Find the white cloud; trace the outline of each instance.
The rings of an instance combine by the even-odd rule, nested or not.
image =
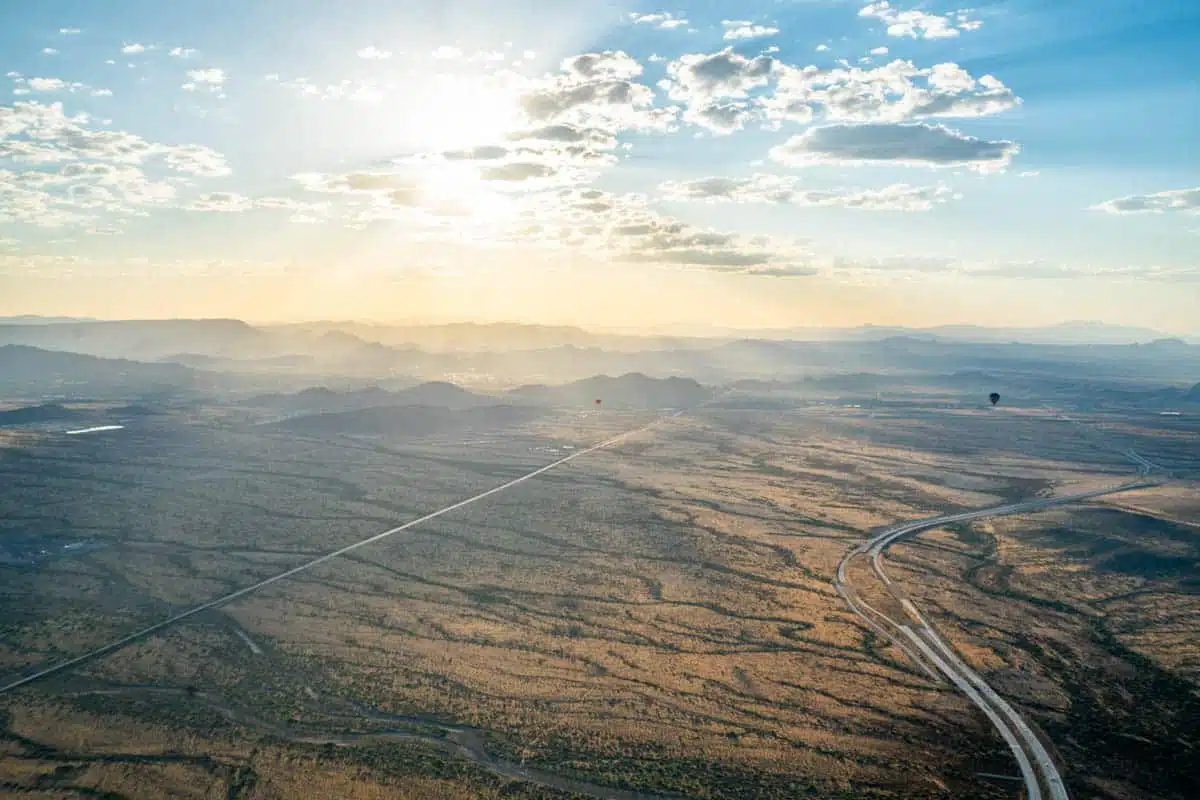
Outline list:
[[[704,101],[721,98],[744,98],[752,90],[767,84],[779,62],[766,54],[751,59],[734,52],[731,47],[711,54],[687,54],[670,63],[667,68],[668,77],[663,84],[672,98],[677,100]]]
[[[224,99],[223,86],[228,77],[222,68],[206,68],[187,71],[188,81],[181,85],[182,90],[190,92],[206,92],[217,95],[218,99]]]
[[[379,103],[383,98],[383,93],[373,82],[358,82],[345,79],[336,84],[317,84],[304,77],[283,81],[276,72],[264,76],[264,80],[275,83],[284,88],[295,91],[302,97],[325,101],[337,101],[346,100],[371,103]]]
[[[757,108],[744,101],[712,101],[702,104],[691,104],[684,112],[683,119],[692,124],[706,129],[716,135],[727,135],[743,129],[759,116]]]
[[[689,20],[677,17],[668,12],[640,13],[635,13],[628,14],[628,19],[634,24],[644,24],[660,29],[674,29],[690,25]]]
[[[572,78],[580,80],[604,79],[628,80],[640,76],[644,70],[637,61],[623,51],[604,51],[593,53],[587,53],[564,59],[560,66],[563,72]]]
[[[814,207],[839,207],[868,210],[917,212],[931,210],[934,206],[956,199],[956,195],[945,186],[916,187],[903,184],[896,184],[879,189],[821,190],[802,188],[798,177],[759,173],[747,178],[733,178],[713,177],[681,182],[669,181],[660,185],[659,189],[668,200],[685,201],[785,204]]]
[[[200,177],[212,178],[227,176],[231,173],[224,156],[212,149],[202,145],[189,144],[166,147],[160,146],[159,150],[168,166],[175,171]]]
[[[59,34],[64,35],[77,35],[81,33],[81,29],[69,27],[59,28]]]
[[[369,45],[356,51],[359,58],[369,60],[386,60],[392,58],[392,52],[387,50],[381,49],[373,45]]]
[[[202,145],[171,145],[153,142],[128,132],[93,129],[88,114],[65,115],[62,105],[19,102],[11,106],[0,106],[0,164],[10,164],[14,169],[0,168],[0,221],[50,228],[74,227],[99,233],[112,233],[124,219],[147,215],[147,209],[169,205],[176,195],[178,178],[151,178],[142,168],[149,166],[198,177],[216,177],[230,173],[222,155]]]
[[[831,48],[826,44],[820,44],[815,47],[815,52],[828,52]]]
[[[559,74],[533,82],[520,97],[521,109],[532,126],[561,123],[586,128],[599,128],[607,130],[669,130],[677,115],[677,108],[654,108],[654,93],[650,88],[634,80],[642,71],[641,65],[622,51],[606,51],[599,53],[586,53],[564,60]]]
[[[112,90],[104,88],[95,89],[91,92],[91,96],[96,97],[109,97],[113,95]]]
[[[169,55],[173,57],[186,59],[195,55],[197,51],[193,48],[184,47],[180,46],[176,46],[169,51]]]
[[[432,58],[440,60],[452,60],[461,58],[463,54],[462,50],[455,46],[441,45],[430,54]]]
[[[204,212],[227,213],[242,213],[254,210],[278,210],[292,212],[293,217],[303,217],[297,220],[289,218],[289,221],[316,222],[325,217],[330,208],[330,203],[310,203],[286,197],[268,197],[251,198],[236,192],[209,192],[201,194],[183,207],[188,210]]]
[[[666,267],[774,277],[798,277],[815,274],[809,254],[792,244],[769,237],[747,236],[697,227],[657,213],[648,207],[648,198],[634,194],[619,195],[591,188],[571,188],[530,198],[524,214],[502,234],[515,243],[558,250],[570,249],[607,260],[652,264]]]
[[[60,54],[58,50],[50,47],[42,48],[42,54],[47,55],[55,55]]]
[[[1090,209],[1117,215],[1178,213],[1190,215],[1200,215],[1200,187],[1185,189],[1171,190],[1150,194],[1131,195],[1107,201],[1094,206]]]
[[[886,0],[872,3],[859,10],[859,16],[877,19],[887,25],[888,36],[921,39],[935,39],[956,37],[963,31],[977,30],[983,24],[979,21],[970,18],[968,10],[960,10],[944,15],[932,14],[916,10],[904,11],[894,8]]]
[[[252,203],[248,197],[237,193],[225,192],[204,193],[198,197],[186,207],[190,210],[216,212],[224,212],[235,213],[247,210],[253,207]]]
[[[218,86],[223,85],[227,77],[223,69],[219,68],[208,68],[204,69],[190,70],[186,73],[190,80],[198,84],[204,84],[214,86]]]
[[[872,164],[933,168],[966,167],[979,172],[1002,171],[1020,149],[1014,142],[1002,140],[994,141],[971,137],[940,125],[874,123],[855,125],[839,124],[812,128],[770,151],[770,157],[779,163],[799,167],[821,164],[861,165]]]
[[[146,46],[138,43],[133,43],[124,45],[121,50],[122,53],[128,55],[140,54],[146,52],[147,48]]]
[[[880,46],[873,48],[869,51],[871,55],[887,55],[889,52],[889,48],[885,46]]]
[[[777,68],[778,84],[774,95],[764,100],[768,118],[778,122],[790,118],[788,111],[806,107],[822,109],[828,120],[856,122],[899,122],[930,118],[965,118],[985,116],[1003,112],[1022,103],[1010,88],[989,74],[976,79],[956,64],[948,62],[921,70],[910,61],[897,59],[888,64],[872,69],[838,67],[833,69],[782,67]],[[802,115],[798,121],[808,121]]]
[[[774,36],[780,32],[779,27],[758,24],[742,20],[722,20],[721,24],[724,28],[723,39],[731,41],[749,40]]]
[[[26,84],[32,92],[47,93],[51,93],[61,91],[68,88],[68,84],[62,80],[57,78],[49,78],[35,77],[27,80]]]

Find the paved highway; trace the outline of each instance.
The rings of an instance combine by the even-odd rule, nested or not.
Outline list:
[[[882,556],[887,547],[905,537],[953,523],[991,517],[1035,512],[1052,506],[1072,503],[1155,484],[1153,480],[1139,479],[1104,489],[1063,496],[1037,499],[902,523],[885,528],[846,554],[837,567],[835,587],[856,614],[866,621],[873,630],[886,636],[927,673],[935,669],[947,678],[982,711],[1011,749],[1019,767],[1028,800],[1068,800],[1068,795],[1057,766],[1041,741],[1025,720],[952,650],[896,583],[889,578],[883,568]],[[886,588],[900,603],[910,620],[898,621],[877,610],[855,595],[846,575],[849,563],[858,556],[868,556],[874,572]],[[1146,474],[1156,466],[1130,451],[1129,456],[1136,464],[1141,475]]]

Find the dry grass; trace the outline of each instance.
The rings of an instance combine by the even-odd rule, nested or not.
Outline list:
[[[347,729],[346,698],[377,710],[481,728],[492,751],[561,773],[714,797],[790,797],[804,791],[851,796],[1008,796],[973,777],[980,769],[1011,769],[1000,740],[950,686],[931,682],[861,625],[830,586],[838,560],[873,527],[904,519],[1116,482],[1128,469],[1045,415],[842,410],[821,413],[703,412],[669,422],[521,486],[286,581],[78,670],[86,679],[190,687],[268,722],[212,723],[203,741],[173,745],[247,759],[241,738],[288,730]],[[144,617],[218,594],[478,491],[640,421],[631,416],[588,414],[539,421],[517,442],[481,444],[476,450],[444,443],[395,451],[379,445],[220,438],[175,468],[162,453],[136,453],[133,462],[205,477],[184,482],[171,472],[153,491],[133,490],[125,520],[165,510],[165,519],[84,560],[58,563],[42,575],[75,573],[85,586],[103,583]],[[1055,598],[1053,587],[1068,587],[1082,607],[1112,598],[1117,584],[1046,543],[1035,546],[1008,520],[979,526],[994,548],[981,556],[981,541],[943,531],[894,551],[895,575],[952,623],[947,633],[971,662],[1052,722],[1061,722],[1080,690],[1060,670],[1059,648],[1083,658],[1081,623],[1065,612],[1038,607],[1036,614],[979,586]],[[358,773],[339,763],[278,770],[255,758],[257,796],[285,796],[312,786],[335,796],[453,796],[462,784],[414,774],[389,784],[375,766]],[[1155,648],[1139,639],[1148,628],[1117,633],[1119,640],[1170,670],[1189,668],[1184,639],[1195,620],[1166,621],[1183,607],[1163,594]],[[36,640],[39,654],[91,640],[45,617],[20,628],[19,652]],[[106,729],[115,736],[70,745],[84,750],[148,747],[143,723],[132,717]],[[28,586],[55,599],[55,608],[71,606],[69,589]],[[152,734],[173,742],[196,724],[182,721]],[[45,735],[55,720],[23,717],[24,730]],[[282,763],[293,750],[258,746]],[[165,486],[183,488],[173,499],[160,496]]]

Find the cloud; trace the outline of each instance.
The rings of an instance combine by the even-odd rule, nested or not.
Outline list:
[[[684,113],[683,119],[691,124],[704,128],[717,135],[727,135],[740,130],[759,117],[758,109],[742,101],[731,101],[725,102],[713,101],[701,105],[691,104]]]
[[[246,196],[229,192],[214,192],[202,194],[186,207],[190,210],[216,212],[229,212],[234,213],[244,211],[253,207],[252,201]]]
[[[797,120],[796,112],[805,108],[822,110],[827,120],[854,122],[901,122],[932,118],[968,118],[992,115],[1009,110],[1023,101],[994,76],[986,75],[976,79],[957,64],[946,62],[927,68],[918,68],[910,61],[898,59],[870,70],[854,67],[823,69],[813,66],[799,68],[783,65],[776,69],[778,80],[775,93],[762,101],[768,118],[776,123],[791,119],[805,123],[807,118],[802,111]]]
[[[1117,215],[1178,213],[1190,215],[1200,215],[1200,187],[1187,189],[1171,190],[1150,194],[1132,195],[1114,199],[1093,206],[1088,210],[1096,210]]]
[[[828,52],[831,48],[826,44],[820,44],[815,47],[815,52]]]
[[[689,181],[670,181],[662,183],[659,188],[666,200],[685,201],[784,204],[812,207],[838,207],[866,210],[918,212],[931,210],[935,206],[956,198],[951,190],[943,186],[914,187],[904,184],[897,184],[879,189],[825,190],[803,189],[798,179],[792,176],[759,173],[746,178],[712,177]]]
[[[507,137],[513,141],[535,141],[569,143],[586,143],[601,149],[611,149],[616,146],[616,138],[610,132],[595,128],[587,128],[564,124],[557,124],[521,131],[513,132]]]
[[[330,193],[360,193],[364,194],[397,192],[412,193],[418,189],[418,184],[411,178],[397,172],[356,172],[339,175],[320,173],[301,173],[291,176],[292,180],[298,183],[305,189],[310,191]]]
[[[289,221],[304,222],[316,222],[326,215],[329,209],[329,203],[309,203],[285,197],[269,197],[251,198],[236,192],[209,192],[200,195],[183,207],[191,211],[218,213],[242,213],[254,210],[281,210],[293,212],[293,218]]]
[[[816,274],[809,255],[794,246],[770,237],[748,236],[697,227],[649,209],[647,197],[634,194],[615,194],[592,188],[573,188],[529,198],[525,215],[507,232],[512,241],[533,246],[573,249],[613,261],[652,264],[727,273],[780,277],[796,277]]]
[[[61,91],[67,88],[68,84],[62,80],[57,78],[46,78],[37,77],[28,79],[25,83],[32,92],[47,93],[51,93]]]
[[[643,70],[638,61],[622,51],[604,51],[577,55],[563,60],[560,69],[572,79],[583,80],[601,79],[628,80],[641,76]]]
[[[932,14],[916,10],[904,11],[894,8],[886,1],[870,3],[859,11],[859,16],[877,19],[886,24],[888,35],[894,37],[905,37],[917,39],[935,39],[956,37],[963,31],[973,31],[981,27],[982,22],[970,18],[968,11],[962,10],[943,15]]]
[[[197,51],[196,49],[179,46],[173,48],[169,51],[169,55],[173,57],[186,59],[195,55]]]
[[[91,93],[91,97],[108,97],[113,96],[112,90],[104,88],[94,89]]]
[[[371,103],[377,103],[382,100],[383,94],[377,85],[367,81],[358,82],[345,79],[336,84],[315,84],[305,77],[282,81],[278,73],[271,73],[264,76],[264,80],[275,83],[284,88],[297,92],[301,97],[327,101],[347,100]]]
[[[60,54],[58,50],[50,47],[42,48],[42,54],[47,55],[55,55]]]
[[[654,93],[650,88],[634,80],[642,71],[641,65],[622,50],[580,54],[562,61],[559,74],[532,82],[520,96],[520,106],[531,127],[555,124],[564,124],[586,128],[597,128],[613,132],[621,130],[669,130],[678,113],[676,108],[654,108]]]
[[[373,45],[369,45],[356,51],[359,58],[369,60],[385,60],[392,58],[392,52],[378,48]]]
[[[121,49],[121,53],[128,55],[140,54],[146,52],[147,46],[137,43],[133,43],[131,44],[125,44]]]
[[[222,88],[227,79],[226,73],[220,68],[207,68],[203,69],[188,70],[186,74],[189,80],[180,86],[183,90],[191,92],[198,92],[202,91],[217,94],[219,99],[224,99]]]
[[[231,173],[222,155],[203,145],[172,145],[151,141],[125,131],[91,128],[88,114],[66,115],[60,103],[18,102],[11,106],[0,106],[0,162],[15,165],[13,170],[0,168],[0,221],[50,228],[75,227],[86,230],[110,231],[125,219],[148,214],[147,209],[171,204],[184,175],[189,178],[219,177]],[[150,178],[146,168],[177,173],[163,178]]]
[[[723,39],[729,41],[749,40],[774,36],[780,32],[779,27],[755,24],[749,21],[737,20],[722,20],[721,24],[724,28]]]
[[[869,51],[871,55],[887,55],[889,52],[889,48],[885,46],[880,46],[873,48]]]
[[[227,77],[223,69],[219,68],[208,68],[204,69],[189,70],[186,74],[189,79],[197,84],[204,84],[214,86],[219,86],[223,85]]]
[[[667,65],[668,78],[663,83],[672,98],[677,100],[704,101],[721,98],[744,98],[752,90],[767,84],[778,64],[774,58],[764,55],[751,59],[734,52],[731,47],[711,54],[687,54]]]
[[[481,170],[481,176],[484,180],[493,181],[522,181],[539,178],[547,178],[552,176],[557,172],[554,168],[546,164],[534,162],[513,162],[502,165],[486,167]]]
[[[682,120],[719,134],[731,133],[762,119],[772,129],[786,122],[809,124],[819,113],[826,121],[853,122],[904,122],[932,119],[970,118],[997,114],[1015,107],[1023,101],[991,74],[976,79],[956,63],[948,62],[921,69],[910,61],[897,59],[876,68],[841,66],[830,69],[810,65],[802,68],[784,64],[765,54],[750,59],[728,48],[714,53],[684,55],[668,64],[666,77],[658,84],[671,99],[685,103]]]
[[[979,172],[1002,171],[1020,149],[1014,142],[1003,140],[992,141],[968,136],[941,125],[876,123],[855,125],[839,124],[813,128],[770,150],[770,157],[779,163],[800,167],[821,164],[861,165],[872,164],[935,168],[966,167]]]
[[[224,177],[232,173],[223,155],[206,146],[194,144],[160,147],[163,159],[170,168],[181,173],[208,178]]]
[[[689,25],[689,19],[679,18],[668,12],[640,13],[633,12],[628,15],[628,19],[634,24],[644,24],[660,29],[675,29]]]
[[[440,60],[452,60],[461,58],[463,54],[462,50],[456,46],[441,45],[430,54],[432,58]]]
[[[81,33],[81,29],[77,28],[69,27],[59,28],[59,34],[64,35],[77,35]]]

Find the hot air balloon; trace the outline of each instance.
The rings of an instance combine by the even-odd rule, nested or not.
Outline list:
[[[993,392],[989,396],[989,400],[994,407],[999,401],[1000,397],[999,393]]]
[[[602,400],[598,398],[594,400],[594,404],[598,406],[601,405]]]

